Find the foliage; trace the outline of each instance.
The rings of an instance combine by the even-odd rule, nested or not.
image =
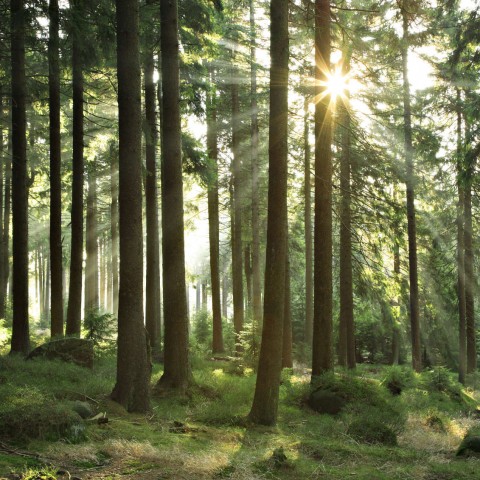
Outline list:
[[[395,446],[397,445],[397,438],[395,432],[390,427],[379,420],[374,416],[361,416],[353,421],[349,426],[347,432],[352,437],[366,443],[378,443],[386,445]]]
[[[91,310],[86,314],[84,321],[84,328],[86,331],[85,338],[92,340],[96,346],[104,346],[102,347],[112,346],[115,340],[115,336],[117,329],[117,324],[116,319],[113,314],[106,312],[101,312],[98,310]]]

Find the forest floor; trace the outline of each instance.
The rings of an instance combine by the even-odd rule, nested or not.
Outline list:
[[[341,372],[328,379],[329,387],[342,395],[347,401],[341,413],[335,416],[316,413],[307,406],[310,379],[303,368],[283,373],[278,426],[270,428],[248,425],[245,420],[253,397],[255,378],[253,371],[233,363],[195,359],[193,366],[197,385],[187,398],[153,398],[151,413],[144,415],[130,414],[107,398],[115,381],[115,358],[108,355],[97,361],[93,372],[73,365],[43,360],[28,361],[0,355],[0,478],[32,480],[37,479],[126,479],[280,479],[447,480],[480,479],[480,459],[472,456],[456,457],[456,451],[466,433],[479,431],[480,421],[477,416],[477,392],[473,389],[461,390],[449,373],[442,369],[415,375],[407,368],[363,366],[354,375]],[[95,421],[82,421],[77,413],[79,404],[91,409],[90,415],[105,413],[109,423],[99,424]],[[388,378],[402,382],[403,393],[393,396],[384,385]],[[151,382],[156,382],[162,372],[157,365]],[[393,436],[378,436],[386,425]]]

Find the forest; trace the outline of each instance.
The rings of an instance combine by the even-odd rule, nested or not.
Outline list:
[[[0,0],[0,480],[233,479],[473,480],[480,478],[480,342],[475,305],[480,299],[477,277],[480,265],[478,159],[480,155],[480,6],[477,0]]]

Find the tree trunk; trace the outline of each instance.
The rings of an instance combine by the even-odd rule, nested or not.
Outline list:
[[[345,92],[342,102],[341,113],[341,122],[342,146],[340,172],[341,205],[340,218],[340,310],[341,360],[340,364],[345,365],[352,369],[356,367],[354,320],[352,264],[351,215],[351,160],[350,149],[351,145],[349,103],[348,92]],[[345,58],[343,66],[343,75],[348,75],[349,69],[349,59]]]
[[[473,234],[472,215],[472,193],[473,165],[467,165],[464,198],[464,211],[465,219],[464,240],[465,252],[464,256],[465,266],[465,300],[466,332],[467,374],[475,372],[477,365],[476,342],[476,336],[474,306],[475,278],[474,273],[474,255],[472,235]]]
[[[418,272],[416,233],[415,195],[414,188],[415,183],[414,174],[414,155],[412,139],[411,109],[410,98],[410,86],[408,76],[408,52],[409,40],[407,12],[402,8],[403,24],[402,57],[403,65],[403,91],[404,113],[404,130],[406,177],[407,203],[408,237],[409,259],[410,299],[410,315],[412,350],[412,361],[413,369],[417,372],[422,371],[421,339],[420,334],[419,305]]]
[[[290,264],[288,238],[287,239],[286,259],[285,266],[285,289],[284,310],[283,333],[282,363],[282,368],[293,368],[292,337],[292,327],[291,304],[291,292],[290,269]],[[288,224],[287,226],[287,232],[288,230]]]
[[[169,122],[162,122],[162,159],[161,166],[162,206],[162,233],[164,320],[164,372],[157,385],[159,389],[172,389],[184,391],[193,379],[189,361],[187,292],[185,278],[183,195],[179,85],[178,15],[176,0],[161,0],[160,5],[162,22],[161,35],[162,76],[163,90],[161,110],[164,118],[168,118]]]
[[[260,169],[258,152],[259,134],[257,96],[256,36],[256,32],[254,0],[250,0],[249,4],[250,10],[250,37],[251,45],[250,51],[251,71],[251,147],[252,191],[252,244],[251,248],[252,276],[252,303],[254,328],[256,328],[261,325],[262,319],[261,265],[260,254],[260,216],[259,201],[260,197],[259,192],[259,173]]]
[[[239,341],[239,336],[243,328],[244,320],[244,303],[242,261],[243,253],[242,242],[242,163],[239,149],[240,143],[240,128],[241,130],[238,85],[238,69],[234,66],[232,70],[231,96],[232,108],[232,151],[233,155],[232,170],[233,196],[233,214],[232,219],[233,223],[232,234],[232,277],[233,305],[234,315],[233,320],[236,339],[236,353],[241,354],[241,347]],[[232,61],[235,65],[235,53],[232,51]]]
[[[304,213],[305,235],[305,260],[306,264],[305,275],[305,325],[304,338],[307,345],[312,345],[313,321],[313,268],[312,221],[311,190],[311,159],[309,139],[309,101],[305,97],[304,104],[304,185],[305,207]]]
[[[85,281],[85,316],[92,312],[96,312],[99,307],[99,282],[98,259],[98,248],[97,205],[97,194],[96,179],[91,167],[88,173],[87,213],[86,214],[86,246]]]
[[[11,122],[10,122],[8,137],[7,158],[5,162],[5,188],[4,199],[3,222],[3,234],[2,238],[3,248],[3,262],[4,268],[3,289],[0,293],[3,305],[6,305],[7,296],[10,273],[10,228],[11,206],[11,197],[12,163],[11,159],[12,157],[12,140],[11,135],[12,131]]]
[[[49,70],[49,82],[50,158],[50,253],[51,275],[51,337],[63,336],[63,264],[62,243],[61,166],[60,103],[60,80],[59,57],[59,11],[58,0],[49,0],[49,37],[48,48]]]
[[[226,319],[228,318],[228,300],[229,288],[228,275],[224,272],[222,279],[222,317]]]
[[[84,130],[83,98],[84,94],[83,65],[80,41],[80,33],[73,25],[72,44],[72,74],[73,108],[72,131],[73,138],[72,163],[72,196],[71,219],[71,244],[69,290],[66,326],[66,334],[80,336],[81,324],[82,291],[83,255],[83,212],[84,202],[83,198],[84,184],[84,146],[83,142]],[[75,11],[80,16],[78,0],[73,0],[71,8]]]
[[[143,314],[143,243],[142,220],[142,172],[141,127],[142,123],[141,102],[141,74],[139,54],[139,33],[138,18],[139,2],[135,0],[116,0],[117,37],[117,60],[119,123],[119,207],[120,273],[118,331],[117,380],[111,397],[131,412],[146,412],[150,405],[150,368]]]
[[[3,93],[0,85],[0,318],[5,318],[5,298],[4,294],[5,290],[4,286],[5,280],[5,260],[4,253],[3,230],[4,226],[3,222],[4,208],[4,164],[7,164],[4,153],[4,132],[3,127],[5,119],[4,117],[5,113],[3,99]]]
[[[457,290],[459,321],[459,382],[465,384],[465,379],[467,363],[467,340],[466,321],[465,258],[465,251],[464,212],[465,197],[464,186],[464,174],[462,152],[463,154],[462,141],[462,119],[460,103],[461,101],[461,94],[459,89],[457,89],[457,160],[456,164],[457,170],[457,190],[458,194],[457,215]]]
[[[144,70],[145,108],[146,177],[145,186],[146,210],[146,326],[152,351],[155,357],[159,358],[161,347],[160,302],[160,288],[159,233],[158,214],[156,150],[158,137],[156,127],[156,92],[154,80],[154,66],[153,49],[154,41],[149,34],[146,40],[146,48]],[[150,0],[147,2],[150,6],[154,1]]]
[[[312,378],[333,369],[332,275],[332,155],[331,151],[332,131],[332,113],[330,104],[331,98],[326,87],[330,68],[331,35],[330,28],[331,19],[330,4],[328,0],[315,0],[315,44],[316,86],[315,127],[315,217],[314,240],[314,315],[312,357]]]
[[[271,27],[271,39],[270,52],[271,58],[270,81],[269,155],[268,223],[267,230],[264,311],[262,339],[255,393],[252,408],[249,415],[250,420],[257,424],[275,425],[277,418],[280,375],[282,364],[283,326],[284,318],[286,254],[287,247],[287,167],[288,147],[287,143],[288,131],[288,62],[289,58],[288,31],[288,3],[281,0],[272,0],[270,9]]]
[[[244,269],[245,273],[246,293],[246,303],[245,308],[250,319],[252,317],[253,309],[253,281],[252,283],[253,275],[251,253],[251,243],[246,243],[244,249]]]
[[[209,236],[210,262],[210,269],[212,300],[213,329],[212,348],[213,354],[224,352],[220,293],[219,238],[219,210],[218,187],[218,142],[217,123],[216,90],[208,95],[207,102],[207,148],[210,162],[209,163],[210,170],[207,194],[208,198],[208,214]],[[213,83],[214,77],[212,70],[211,75]]]
[[[118,159],[117,152],[112,149],[111,152],[110,164],[111,180],[110,184],[111,194],[110,216],[111,222],[111,247],[112,265],[111,269],[112,281],[112,311],[115,316],[118,316],[118,293],[119,289],[118,266],[118,248],[119,250],[118,241]]]
[[[11,352],[27,354],[30,348],[29,335],[29,318],[28,305],[29,301],[28,288],[28,205],[26,135],[26,88],[25,65],[25,9],[24,0],[11,0],[11,83],[12,105],[12,185],[13,263],[13,317],[11,347]]]

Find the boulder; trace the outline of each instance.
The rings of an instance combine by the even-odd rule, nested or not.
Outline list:
[[[330,390],[325,390],[319,389],[311,392],[308,402],[309,406],[315,411],[322,414],[326,414],[335,415],[339,413],[343,408],[346,404],[345,399],[336,393]]]
[[[27,358],[28,359],[39,357],[43,357],[49,359],[60,359],[67,362],[74,363],[80,366],[88,368],[93,368],[93,361],[94,355],[93,348],[93,344],[90,340],[75,338],[63,338],[61,339],[53,340],[38,347],[31,351]]]
[[[475,455],[480,453],[480,436],[468,435],[463,439],[457,451],[456,456],[467,456],[472,454]]]

